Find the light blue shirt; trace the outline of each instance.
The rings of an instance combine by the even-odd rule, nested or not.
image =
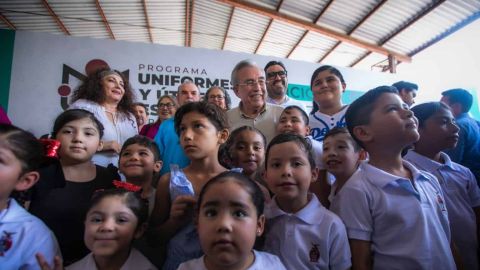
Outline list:
[[[279,256],[285,266],[289,269],[322,269],[341,270],[348,269],[351,265],[351,255],[346,232],[345,227],[339,217],[322,206],[315,195],[309,194],[309,201],[307,205],[296,213],[287,213],[280,209],[274,198],[265,208],[265,215],[267,219],[267,226],[265,244],[265,250]]]
[[[371,247],[373,259],[373,269],[456,269],[450,247],[450,230],[447,211],[443,194],[437,179],[432,175],[426,172],[418,170],[412,165],[404,160],[404,165],[411,173],[414,181],[387,173],[365,162],[360,163],[360,169],[355,172],[336,196],[339,206],[338,214],[342,219],[346,227],[349,238],[371,242]]]
[[[457,247],[462,258],[465,269],[478,269],[479,265],[478,260],[478,251],[477,228],[476,217],[473,208],[480,206],[480,189],[472,172],[467,168],[459,164],[452,162],[447,154],[443,153],[440,154],[445,163],[443,164],[410,150],[404,158],[413,164],[418,168],[434,174],[439,181],[444,193],[446,206],[448,211],[453,243],[454,242]]]
[[[162,122],[156,135],[155,136],[154,141],[157,143],[163,163],[162,169],[160,171],[160,175],[170,172],[170,164],[176,164],[179,166],[180,170],[190,164],[190,160],[188,158],[185,154],[180,144],[179,137],[175,131],[174,124],[174,118],[172,117]]]
[[[9,199],[8,207],[0,212],[0,269],[40,269],[34,254],[41,253],[49,264],[53,265],[55,255],[61,256],[60,251],[55,236],[41,220],[29,213],[23,208],[13,199]]]

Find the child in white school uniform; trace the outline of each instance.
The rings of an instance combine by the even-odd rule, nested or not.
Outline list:
[[[322,206],[316,196],[308,192],[309,187],[311,182],[316,180],[318,171],[315,164],[310,143],[302,136],[287,133],[278,135],[269,144],[266,155],[265,178],[270,189],[275,195],[271,202],[266,206],[265,213],[267,220],[267,224],[265,244],[265,250],[279,256],[287,269],[349,269],[351,265],[351,258],[346,231],[342,221],[334,214]]]
[[[264,252],[254,250],[253,247],[257,237],[261,236],[264,230],[265,218],[263,214],[264,200],[262,192],[257,184],[246,176],[237,172],[229,171],[220,174],[207,182],[200,193],[198,201],[196,220],[197,227],[204,256],[182,263],[178,270],[210,270],[219,269],[226,270],[230,269],[241,270],[260,270],[269,269],[282,270],[286,269],[277,256]]]
[[[415,106],[411,109],[418,118],[420,138],[415,144],[414,150],[410,150],[404,158],[420,169],[427,171],[435,175],[439,181],[444,193],[450,224],[453,242],[457,247],[465,269],[479,269],[478,252],[478,223],[480,211],[480,191],[473,173],[467,168],[450,160],[449,156],[442,151],[455,147],[458,141],[459,128],[455,123],[455,119],[447,105],[441,102],[430,102]]]
[[[53,263],[55,256],[60,255],[60,250],[54,235],[46,225],[39,219],[29,213],[12,198],[10,196],[13,191],[23,191],[28,189],[38,181],[39,177],[38,168],[43,156],[43,149],[41,143],[30,133],[11,125],[4,124],[0,124],[0,269],[39,269],[35,259],[35,254],[41,252],[45,254],[45,258],[49,263]]]
[[[346,115],[347,127],[352,136],[369,154],[369,161],[360,163],[360,170],[356,171],[343,187],[337,198],[339,205],[338,213],[346,226],[352,252],[352,267],[358,269],[456,269],[450,245],[450,230],[444,196],[437,179],[429,173],[417,169],[401,157],[402,149],[418,140],[417,121],[407,105],[402,101],[395,88],[388,86],[381,86],[369,91],[349,105]]]

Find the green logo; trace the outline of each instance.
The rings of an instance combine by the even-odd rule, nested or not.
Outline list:
[[[309,85],[289,84],[288,87],[287,91],[287,95],[291,98],[302,101],[312,101],[313,97],[312,92]],[[349,90],[347,89],[342,95],[342,103],[345,104],[349,104],[359,97],[364,93],[363,91]]]

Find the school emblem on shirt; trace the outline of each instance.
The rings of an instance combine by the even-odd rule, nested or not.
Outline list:
[[[320,253],[318,247],[318,245],[312,243],[312,248],[310,250],[309,254],[310,262],[318,262],[318,261],[320,257]]]
[[[444,201],[440,195],[441,194],[437,193],[437,203],[439,204],[441,211],[446,211],[446,207]]]
[[[16,233],[15,232],[11,232],[3,231],[3,234],[1,238],[0,239],[0,256],[2,256],[3,257],[6,252],[10,249],[13,243],[12,239],[12,235]]]

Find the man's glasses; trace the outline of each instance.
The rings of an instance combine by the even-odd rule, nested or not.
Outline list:
[[[243,86],[254,87],[252,86],[259,85],[264,85],[266,81],[265,79],[261,78],[257,80],[247,80],[242,83],[238,83],[238,85]]]
[[[175,106],[173,103],[159,103],[158,106],[160,108],[164,107],[167,108],[171,108]]]
[[[221,100],[225,99],[225,96],[223,95],[212,95],[208,96],[208,99],[211,100]]]
[[[282,78],[286,76],[287,75],[287,71],[286,71],[282,70],[284,71],[271,72],[267,73],[267,78],[275,78],[276,76],[280,76]]]

